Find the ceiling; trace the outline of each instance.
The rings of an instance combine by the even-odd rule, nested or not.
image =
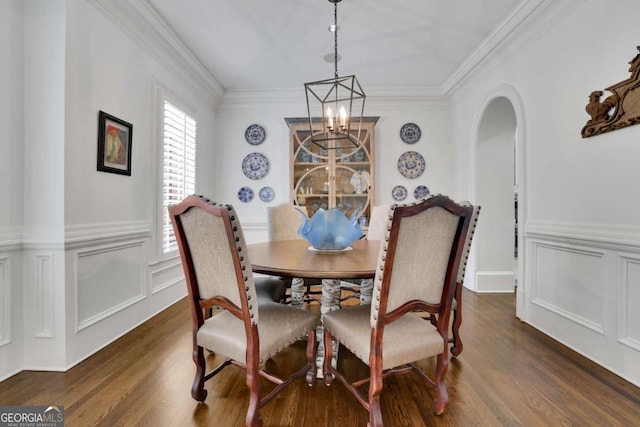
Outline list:
[[[334,46],[333,34],[327,29],[333,23],[334,5],[327,0],[147,0],[225,90],[273,90],[300,88],[304,82],[331,78],[334,74],[333,56]],[[441,88],[484,45],[502,29],[529,0],[344,0],[338,3],[338,52],[341,58],[337,67],[341,76],[355,74],[365,90],[369,87],[388,88]]]

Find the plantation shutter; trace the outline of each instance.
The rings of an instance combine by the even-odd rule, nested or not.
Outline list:
[[[196,138],[197,124],[195,120],[165,99],[164,104],[163,135],[163,232],[163,252],[165,253],[177,250],[177,245],[171,222],[168,213],[167,207],[178,203],[195,192],[196,164],[195,160],[196,150]]]

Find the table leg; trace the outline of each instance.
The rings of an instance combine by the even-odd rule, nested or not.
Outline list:
[[[316,378],[323,378],[323,364],[325,351],[324,342],[324,330],[322,326],[318,326],[316,330],[316,335],[318,343],[316,358],[316,368],[317,366]],[[333,352],[332,357],[331,364],[333,368],[337,368],[337,357],[339,345],[337,340],[332,340],[332,344]]]
[[[322,314],[341,309],[340,308],[341,288],[341,281],[332,279],[322,279],[322,286],[321,311]],[[324,355],[324,338],[323,340],[324,330],[320,325],[317,329],[318,348],[316,360],[317,370],[317,378],[323,378],[322,370]],[[337,366],[338,344],[337,340],[333,340],[333,351],[331,364],[334,368]]]
[[[361,305],[370,304],[372,299],[373,287],[373,279],[362,279],[360,287],[360,301]]]
[[[322,286],[321,311],[322,314],[337,310],[340,308],[341,286],[340,280],[328,279],[322,279]]]
[[[293,278],[291,286],[291,304],[296,307],[301,308],[303,304],[304,300],[304,294],[305,290],[304,279],[300,278]]]

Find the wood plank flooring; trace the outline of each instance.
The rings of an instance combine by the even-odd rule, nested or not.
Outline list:
[[[640,389],[609,372],[516,319],[514,295],[478,295],[464,291],[463,351],[460,357],[451,361],[447,379],[451,407],[442,416],[434,416],[431,405],[433,395],[416,377],[409,375],[393,377],[385,381],[382,399],[385,426],[640,426]],[[0,383],[0,405],[64,405],[67,426],[243,426],[248,398],[242,370],[231,366],[206,384],[209,394],[204,404],[197,404],[189,394],[195,368],[191,358],[190,312],[186,300],[182,300],[67,372],[22,372]],[[328,388],[318,379],[312,388],[300,379],[262,409],[263,425],[307,427],[366,426],[367,414],[338,381]],[[269,368],[281,372],[304,363],[304,345],[297,345],[269,361]],[[366,367],[347,351],[341,349],[339,364],[354,377],[365,376]],[[419,365],[430,373],[433,368],[433,361],[425,360]],[[215,363],[215,355],[208,362]]]

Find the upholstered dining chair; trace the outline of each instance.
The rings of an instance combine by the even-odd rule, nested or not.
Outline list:
[[[387,215],[390,205],[377,205],[372,207],[369,224],[366,235],[367,240],[382,240],[384,236],[384,229],[386,222]],[[359,298],[361,304],[370,304],[373,288],[373,279],[362,279],[357,281],[341,281],[341,288],[350,291],[341,301],[351,298]]]
[[[460,327],[462,323],[462,291],[466,268],[473,238],[477,225],[479,214],[481,209],[481,205],[474,205],[469,227],[465,240],[462,258],[460,262],[456,281],[455,294],[452,305],[453,315],[451,334],[448,341],[453,344],[451,348],[451,354],[455,357],[459,356],[463,349],[463,345],[460,333]]]
[[[191,391],[192,397],[199,402],[205,401],[207,394],[203,384],[230,364],[246,369],[246,383],[249,389],[249,403],[246,418],[246,426],[261,426],[260,408],[295,379],[306,375],[307,382],[311,385],[316,373],[315,357],[316,347],[315,330],[318,320],[316,314],[287,305],[274,302],[270,296],[258,297],[242,228],[232,205],[215,204],[200,196],[189,196],[177,205],[168,208],[178,244],[189,295],[193,321],[193,359],[196,366],[196,372]],[[277,353],[296,341],[307,338],[307,364],[286,378],[281,378],[266,371],[264,363]],[[207,373],[203,349],[208,349],[228,359]],[[276,384],[272,391],[262,398],[260,382],[262,377]],[[218,314],[207,317],[213,307],[220,307]]]
[[[286,203],[267,207],[267,211],[268,237],[270,241],[295,240],[302,240],[303,238],[297,233],[302,223],[302,216],[301,211],[298,211],[293,204]],[[304,302],[311,302],[315,300],[313,296],[321,294],[322,279],[282,278],[290,290],[290,302],[296,306],[300,306]]]
[[[380,398],[383,387],[383,379],[390,375],[414,372],[436,392],[433,407],[437,414],[444,412],[449,404],[445,381],[449,361],[448,350],[449,317],[456,287],[457,275],[473,210],[470,204],[459,204],[442,195],[434,195],[416,204],[391,207],[380,251],[374,285],[372,304],[352,307],[323,314],[324,337],[326,350],[323,365],[323,374],[327,386],[337,377],[370,413],[370,427],[383,426]],[[331,338],[338,340],[369,367],[369,376],[363,380],[352,382],[336,368],[331,365],[332,349]],[[432,380],[413,363],[436,355],[436,367]],[[414,313],[418,311],[436,314],[435,325]],[[368,384],[368,396],[363,395],[358,387]]]

